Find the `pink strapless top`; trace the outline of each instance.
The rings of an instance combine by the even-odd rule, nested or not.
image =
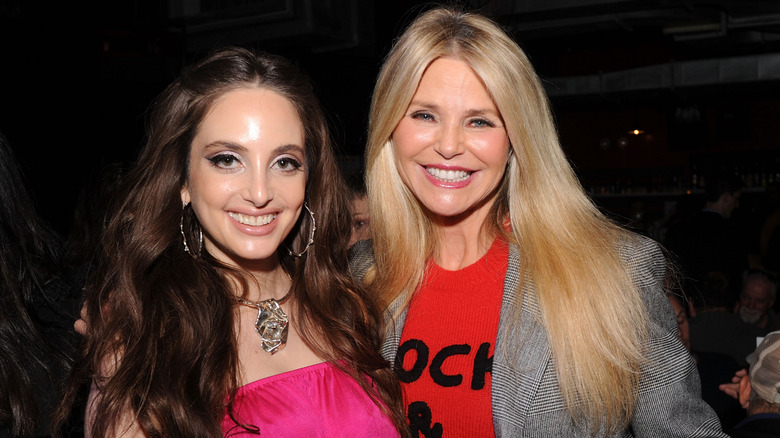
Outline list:
[[[234,404],[235,416],[240,422],[258,427],[261,437],[358,437],[397,438],[399,434],[392,423],[372,401],[355,380],[335,367],[332,363],[325,362],[258,380],[239,388]],[[227,414],[221,424],[225,437],[244,436],[257,436],[238,426]]]

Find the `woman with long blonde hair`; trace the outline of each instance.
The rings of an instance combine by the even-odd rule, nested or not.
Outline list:
[[[714,412],[700,399],[698,374],[690,357],[677,338],[675,318],[662,289],[667,265],[659,245],[610,223],[585,194],[560,146],[549,105],[540,81],[522,50],[496,23],[479,15],[441,6],[419,16],[395,43],[380,72],[372,100],[366,156],[368,193],[372,220],[372,244],[360,243],[355,247],[354,270],[390,307],[394,321],[382,352],[392,361],[404,385],[406,410],[413,436],[544,436],[549,437],[608,436],[623,437],[724,436]]]

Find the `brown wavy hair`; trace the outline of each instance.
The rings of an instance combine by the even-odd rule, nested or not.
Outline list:
[[[301,119],[305,133],[306,201],[316,216],[315,244],[300,258],[289,256],[288,247],[301,248],[308,238],[310,219],[304,213],[277,252],[283,268],[292,277],[297,329],[305,343],[322,358],[333,361],[356,380],[402,431],[404,427],[400,388],[388,364],[379,354],[384,319],[378,304],[349,276],[347,248],[351,227],[347,193],[333,153],[328,124],[307,76],[285,58],[240,47],[228,47],[216,50],[186,70],[159,97],[150,113],[147,142],[128,177],[123,199],[111,219],[103,239],[103,259],[87,292],[89,328],[81,357],[60,410],[61,418],[76,397],[80,385],[91,380],[101,387],[92,434],[104,437],[122,424],[123,414],[130,413],[149,437],[222,437],[220,424],[226,412],[232,413],[232,400],[240,382],[235,326],[235,296],[246,292],[246,274],[223,265],[204,251],[197,253],[198,222],[190,207],[182,211],[180,192],[186,181],[191,140],[216,99],[230,91],[243,88],[266,88],[288,99]],[[182,214],[188,243],[197,258],[185,253],[180,232]],[[101,369],[107,358],[120,358],[110,370]],[[245,287],[243,293],[230,286],[236,280]]]

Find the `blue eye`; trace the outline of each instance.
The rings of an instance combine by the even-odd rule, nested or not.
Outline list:
[[[494,127],[495,125],[489,121],[484,119],[475,119],[471,121],[471,124],[475,126],[476,127]]]
[[[428,114],[430,113],[418,112],[420,113],[415,113],[410,116],[414,119],[417,119],[425,121],[431,121],[435,120],[433,116],[434,115]]]

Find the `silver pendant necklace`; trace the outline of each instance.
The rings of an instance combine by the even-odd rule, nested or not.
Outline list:
[[[255,325],[256,332],[260,335],[262,349],[272,355],[282,350],[287,343],[289,318],[280,305],[284,303],[290,296],[291,290],[278,300],[272,298],[258,302],[253,302],[237,298],[237,301],[242,305],[258,309],[258,313]]]

